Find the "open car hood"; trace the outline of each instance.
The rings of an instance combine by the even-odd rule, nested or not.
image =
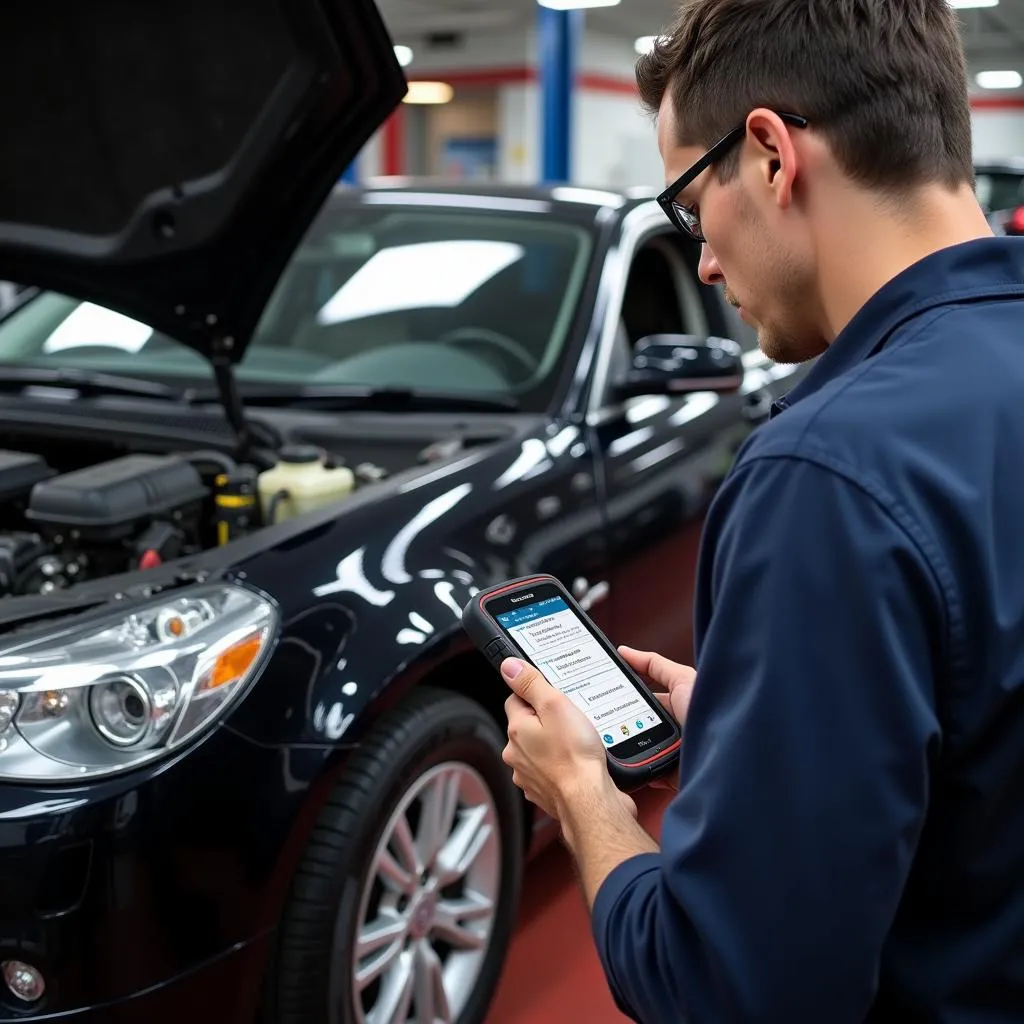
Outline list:
[[[0,279],[53,289],[124,313],[224,364],[238,361],[286,262],[345,168],[406,93],[406,81],[373,0],[82,0],[74,5],[48,0],[7,0],[0,39],[0,94],[5,97],[0,164]]]

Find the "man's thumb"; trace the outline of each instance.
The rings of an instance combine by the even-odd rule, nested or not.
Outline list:
[[[551,685],[535,667],[517,658],[506,658],[501,665],[501,674],[514,693],[538,711],[553,692]]]

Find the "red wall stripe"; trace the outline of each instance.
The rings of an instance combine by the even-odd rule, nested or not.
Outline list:
[[[427,72],[423,71],[408,76],[410,81],[437,80],[446,82],[455,88],[492,87],[515,84],[524,84],[536,82],[539,76],[535,69],[524,66],[492,69]],[[577,85],[583,90],[632,96],[636,94],[636,86],[632,80],[598,73],[581,72],[577,77]]]
[[[616,77],[598,73],[584,73],[577,75],[577,83],[580,88],[587,91],[611,93],[620,95],[637,96],[637,88],[634,80]]]
[[[434,72],[426,71],[406,75],[409,81],[444,81],[455,88],[488,87],[513,84],[521,84],[536,81],[537,75],[534,69],[524,66],[492,69],[441,71]]]
[[[1002,111],[1024,110],[1024,97],[1015,96],[1011,97],[971,97],[971,106],[972,110],[987,111]]]

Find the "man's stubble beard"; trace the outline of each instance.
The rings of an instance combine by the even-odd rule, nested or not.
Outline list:
[[[781,365],[792,365],[804,363],[814,358],[821,353],[826,346],[820,339],[812,340],[808,338],[802,339],[778,327],[767,325],[755,320],[754,325],[760,350],[770,360]],[[797,281],[798,275],[791,271],[781,275],[778,290],[795,296],[802,293]],[[724,297],[735,308],[739,309],[742,304],[726,285],[724,289]],[[752,317],[750,310],[746,309],[747,315]]]
[[[763,354],[772,361],[781,365],[793,365],[803,363],[815,357],[820,351],[818,347],[772,328],[760,327],[757,332],[758,344]]]
[[[741,192],[737,195],[738,219],[749,226],[748,244],[759,250],[761,266],[773,268],[772,280],[765,283],[765,292],[782,297],[779,306],[784,309],[797,309],[805,297],[813,293],[813,273],[809,268],[800,266],[791,253],[782,249],[777,240],[764,226],[763,219],[745,194]],[[819,355],[827,346],[823,339],[799,336],[792,328],[766,324],[755,319],[750,307],[744,307],[746,314],[753,320],[760,350],[769,360],[782,365],[803,363]],[[726,281],[723,290],[726,300],[737,309],[744,304],[731,292]]]

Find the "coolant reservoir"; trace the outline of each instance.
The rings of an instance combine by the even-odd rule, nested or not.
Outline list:
[[[346,497],[354,488],[354,474],[347,466],[327,467],[323,451],[314,446],[297,445],[282,448],[277,465],[259,475],[257,485],[264,521],[268,525],[301,515]]]

